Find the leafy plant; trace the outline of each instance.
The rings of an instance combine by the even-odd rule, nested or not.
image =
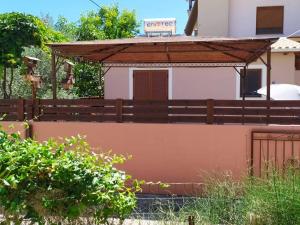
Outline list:
[[[44,224],[65,224],[69,223],[73,224],[78,221],[83,223],[94,224],[102,223],[109,224],[111,218],[117,218],[123,221],[132,211],[136,204],[136,200],[134,192],[138,189],[138,182],[133,182],[137,185],[132,188],[126,186],[130,178],[123,172],[113,167],[117,163],[123,163],[125,158],[121,156],[103,154],[99,155],[92,152],[89,146],[82,137],[73,137],[66,139],[61,143],[51,140],[42,143],[29,139],[21,139],[18,134],[8,134],[1,130],[0,133],[0,206],[4,213],[5,221],[1,224],[21,224],[25,219],[29,220],[33,223]]]
[[[286,224],[293,225],[300,224],[300,175],[299,170],[291,167],[286,170],[284,174],[274,169],[270,170],[267,178],[260,179],[258,178],[252,178],[248,180],[245,186],[245,201],[247,204],[246,210],[261,224],[266,225],[279,225]]]
[[[22,63],[22,53],[24,52],[24,48],[33,46],[40,47],[45,51],[49,51],[48,47],[46,47],[46,44],[53,41],[57,42],[61,41],[66,40],[63,35],[46,26],[40,19],[34,16],[15,12],[0,14],[0,64],[2,67],[2,92],[4,98],[10,98],[12,94],[12,86],[14,78],[14,70],[19,67]],[[7,84],[8,78],[7,79],[8,73],[7,68],[10,68],[10,75],[9,84]]]

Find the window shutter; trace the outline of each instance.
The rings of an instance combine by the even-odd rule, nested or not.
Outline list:
[[[257,34],[270,34],[283,33],[284,12],[284,7],[282,6],[273,6],[271,7],[258,7],[257,10]]]
[[[262,96],[255,91],[259,90],[262,86],[262,70],[260,69],[248,69],[245,81],[245,96],[248,97],[260,97]],[[240,81],[240,97],[244,96],[243,95],[242,90],[243,83],[242,85],[242,78]],[[240,71],[242,75],[244,72],[244,70],[242,69]]]
[[[295,56],[295,68],[296,70],[300,70],[300,53],[296,53]]]

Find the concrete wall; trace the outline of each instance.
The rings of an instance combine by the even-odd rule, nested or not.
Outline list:
[[[9,133],[9,134],[18,132],[22,138],[25,138],[26,136],[26,129],[23,122],[7,122],[1,121],[0,124],[1,129],[2,129],[8,133]]]
[[[43,141],[51,137],[55,138],[73,136],[78,134],[87,136],[87,140],[94,149],[95,152],[105,152],[112,150],[113,153],[126,155],[132,155],[133,158],[120,167],[130,174],[135,178],[156,182],[161,181],[167,183],[173,183],[172,188],[176,187],[176,190],[171,190],[172,193],[183,194],[190,193],[196,189],[192,188],[204,181],[203,177],[209,174],[231,171],[234,177],[238,179],[246,175],[248,166],[251,143],[251,130],[268,130],[297,130],[300,126],[253,126],[231,125],[212,125],[190,124],[141,124],[129,123],[125,124],[111,123],[56,122],[35,122],[33,125],[33,130],[36,140]]]
[[[300,126],[266,126],[220,125],[184,124],[169,124],[103,123],[64,122],[32,122],[34,138],[39,141],[44,141],[50,138],[59,138],[79,135],[86,135],[87,140],[92,147],[94,152],[106,152],[111,151],[116,154],[130,155],[134,157],[119,168],[124,170],[135,178],[153,182],[163,182],[172,184],[170,188],[164,191],[164,193],[182,194],[191,194],[200,189],[201,184],[209,174],[218,174],[230,171],[237,180],[247,174],[247,170],[250,158],[251,142],[251,131],[256,130],[299,130]],[[157,186],[147,186],[143,190],[148,193],[163,193]],[[25,131],[21,123],[15,123],[15,130]],[[1,123],[7,128],[8,123]]]
[[[94,152],[103,152],[111,150],[116,154],[132,155],[133,159],[127,162],[123,168],[136,178],[143,179],[156,182],[160,181],[174,183],[186,183],[201,182],[201,175],[206,172],[231,170],[237,178],[245,174],[247,166],[247,153],[249,150],[249,137],[250,127],[244,126],[214,126],[194,124],[136,124],[132,123],[122,124],[112,123],[40,122],[35,122],[33,128],[34,136],[36,140],[43,141],[51,137],[55,138],[66,137],[79,134],[87,136],[87,140],[94,148]]]
[[[299,11],[300,9],[300,1],[296,0],[230,0],[229,27],[229,35],[235,37],[243,37],[256,36],[256,8],[260,6],[284,6],[284,34],[281,36],[287,36],[300,29]]]
[[[229,0],[198,0],[198,23],[197,21],[198,29],[198,35],[201,36],[207,36],[205,37],[214,36],[228,36],[229,28]]]

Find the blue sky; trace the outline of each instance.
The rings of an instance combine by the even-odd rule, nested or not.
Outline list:
[[[55,20],[60,14],[73,21],[78,21],[80,14],[90,10],[95,10],[98,8],[88,0],[0,0],[0,13],[14,11],[30,13],[39,16],[44,14],[50,14]],[[156,18],[173,17],[177,19],[177,33],[182,34],[187,20],[187,11],[188,5],[186,0],[113,0],[93,0],[100,5],[107,5],[115,3],[119,4],[120,8],[125,8],[131,10],[135,10],[140,21],[146,18]]]

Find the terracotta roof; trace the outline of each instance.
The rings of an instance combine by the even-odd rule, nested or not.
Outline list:
[[[283,37],[281,38],[271,46],[272,48],[272,52],[299,52],[300,50],[300,43],[298,42],[285,37]]]
[[[173,37],[165,37],[147,38],[143,37],[126,39],[104,40],[49,44],[55,54],[65,57],[80,57],[82,60],[106,63],[242,63],[255,61],[261,55],[269,48],[273,40],[269,38],[208,38],[179,36]]]

